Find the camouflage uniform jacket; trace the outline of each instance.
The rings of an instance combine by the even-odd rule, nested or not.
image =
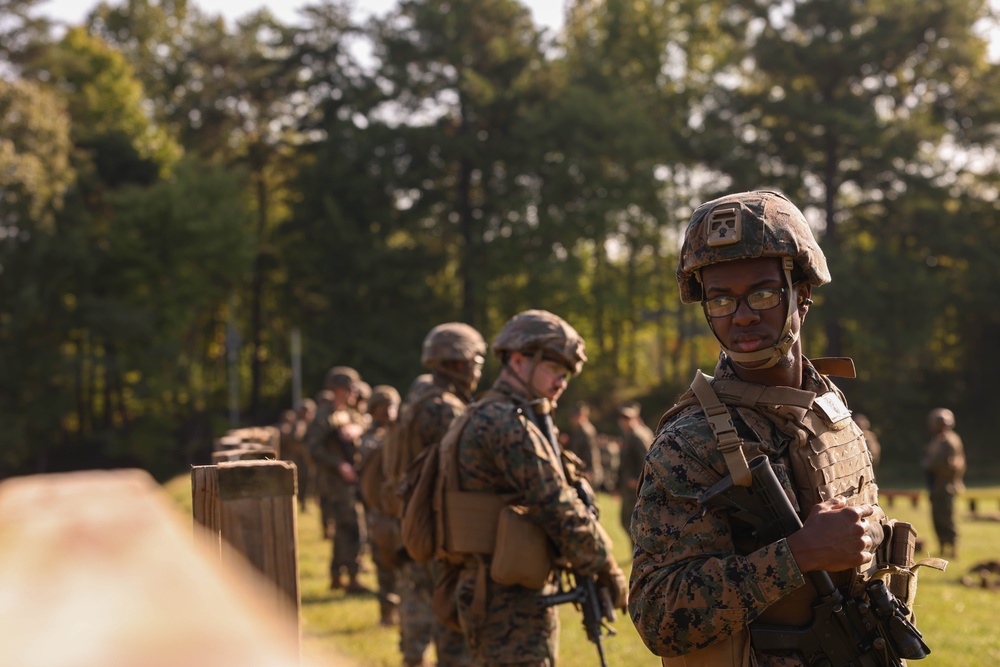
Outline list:
[[[454,384],[445,378],[435,374],[433,386],[427,390],[430,395],[414,403],[412,421],[409,425],[414,431],[417,440],[421,445],[420,449],[441,441],[452,422],[466,410],[467,404]]]
[[[336,469],[346,461],[355,467],[358,463],[356,442],[344,440],[341,436],[340,428],[351,423],[364,427],[367,425],[365,416],[351,408],[336,409],[330,404],[322,404],[306,433],[305,442],[310,456],[320,472],[321,493],[332,485],[337,485],[344,482]]]
[[[956,432],[952,430],[946,430],[934,437],[928,445],[922,465],[928,475],[931,493],[953,495],[964,491],[963,477],[966,467],[963,442]]]
[[[484,492],[513,496],[516,504],[526,506],[529,516],[545,531],[557,551],[575,571],[584,576],[598,574],[611,553],[611,545],[604,532],[566,478],[555,450],[536,425],[525,416],[526,399],[507,382],[499,379],[491,391],[509,398],[475,405],[457,443],[458,479],[462,491]],[[539,606],[538,596],[551,590],[536,591],[519,586],[504,586],[488,580],[486,615],[477,628],[466,628],[490,665],[546,658],[545,644],[554,633],[554,609]],[[476,574],[475,563],[468,563],[460,578],[458,600],[459,612],[466,618],[475,618],[472,608]]]
[[[636,490],[630,485],[637,481],[642,471],[646,455],[654,439],[654,434],[646,425],[641,423],[634,425],[631,431],[623,436],[620,448],[620,460],[618,481],[617,485],[619,493],[634,494]]]
[[[373,422],[359,440],[357,448],[358,457],[358,463],[357,468],[359,472],[367,468],[372,459],[381,448],[383,444],[385,436],[388,430],[388,426]]]
[[[640,636],[654,654],[670,657],[684,655],[742,631],[770,606],[806,583],[785,539],[762,545],[731,522],[724,511],[705,511],[697,500],[701,493],[729,472],[701,406],[695,405],[676,414],[660,426],[641,476],[631,532],[635,547],[628,609]],[[760,453],[771,457],[773,470],[796,508],[800,509],[794,492],[787,455],[790,437],[778,430],[773,423],[754,410],[729,409],[744,444],[747,460]],[[803,358],[803,390],[823,393],[834,386]],[[796,655],[755,653],[760,666],[804,666]],[[716,380],[737,380],[728,359],[723,354],[715,374]],[[878,507],[872,521],[881,521],[885,516]]]
[[[526,506],[531,517],[545,530],[559,553],[569,560],[574,570],[583,575],[595,575],[608,559],[609,548],[590,513],[564,475],[562,464],[556,460],[554,450],[542,433],[523,413],[525,400],[512,386],[500,380],[492,390],[509,396],[511,400],[488,403],[471,415],[458,443],[459,484],[462,490],[515,496],[518,504]]]

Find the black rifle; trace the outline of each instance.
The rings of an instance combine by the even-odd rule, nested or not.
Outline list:
[[[602,640],[603,636],[614,636],[617,632],[604,622],[605,608],[611,609],[610,600],[601,601],[594,578],[574,575],[575,586],[569,590],[563,590],[560,582],[560,591],[554,594],[541,597],[540,602],[545,607],[567,603],[573,603],[581,609],[583,617],[583,624],[588,640],[596,645],[602,667],[607,667]],[[609,620],[615,620],[612,616]]]
[[[560,592],[540,598],[540,604],[546,607],[566,603],[573,603],[581,609],[586,636],[597,648],[602,667],[607,667],[602,640],[603,636],[614,636],[617,632],[603,621],[606,617],[610,621],[616,620],[612,601],[605,591],[598,591],[595,576],[585,577],[572,573],[568,573],[573,577],[575,585],[570,590],[562,590],[562,580],[560,580]],[[541,430],[556,457],[557,463],[561,465],[560,448],[555,435],[550,413],[546,404],[545,411],[536,410],[533,405],[525,412],[526,416]],[[596,521],[598,517],[598,511],[593,493],[587,485],[578,484],[574,486],[578,496],[588,509]]]
[[[809,665],[816,667],[901,667],[903,659],[921,659],[930,653],[919,631],[909,620],[910,612],[886,587],[883,581],[874,579],[866,584],[866,599],[845,598],[825,570],[806,573],[819,595],[812,605],[813,621],[806,626],[790,626],[753,623],[749,627],[754,649],[760,651],[798,651],[804,654]],[[702,505],[728,508],[734,517],[750,525],[756,537],[765,545],[798,531],[803,525],[774,473],[766,456],[760,455],[749,462],[753,483],[748,487],[734,485],[731,475],[712,486],[699,499]]]

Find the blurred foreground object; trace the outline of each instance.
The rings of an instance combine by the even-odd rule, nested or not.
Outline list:
[[[221,567],[216,546],[207,548],[200,529],[194,536],[152,478],[141,470],[43,475],[8,479],[0,484],[0,651],[0,664],[24,667],[292,667],[299,665],[297,632],[292,619],[275,611],[267,584],[247,565],[232,557]]]

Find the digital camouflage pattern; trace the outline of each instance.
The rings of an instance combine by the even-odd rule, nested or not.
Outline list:
[[[404,665],[425,665],[423,657],[434,635],[436,623],[432,610],[432,599],[435,577],[432,561],[421,563],[409,560],[402,564],[399,574],[399,592],[401,600],[399,609],[400,623],[400,651],[403,657]]]
[[[398,524],[398,518],[384,514],[376,508],[366,504],[364,514],[372,559],[376,566],[377,594],[382,622],[387,625],[398,613],[399,600],[398,591],[399,568],[396,566],[395,553],[385,553],[385,546],[372,537],[383,531],[388,531],[386,524],[393,523]],[[389,426],[373,423],[362,436],[358,444],[359,476],[376,472],[368,467],[380,464],[378,455],[381,450]],[[393,394],[387,391],[379,392],[377,387],[373,395],[373,403],[376,397],[384,394],[387,401],[392,401]],[[394,398],[398,402],[398,392]]]
[[[796,564],[785,539],[765,546],[731,523],[728,513],[718,508],[706,511],[696,500],[703,491],[728,474],[727,466],[700,405],[695,405],[678,412],[662,424],[646,460],[632,521],[634,556],[628,609],[640,636],[654,654],[671,657],[687,654],[742,631],[769,607],[804,586],[806,580]],[[791,439],[762,414],[747,408],[730,409],[737,430],[744,441],[747,460],[761,453],[772,457],[772,467],[796,510],[805,510],[794,492],[787,453]],[[755,654],[760,667],[805,667],[806,663],[796,654]],[[833,385],[803,359],[803,389],[823,394]],[[724,355],[715,371],[717,380],[738,380]],[[878,507],[870,519],[879,533],[884,515]]]
[[[513,352],[519,352],[528,355],[536,351],[549,355],[572,371],[574,375],[579,373],[587,359],[584,341],[575,329],[559,316],[545,310],[528,310],[520,313],[509,320],[494,340],[492,347],[493,354],[502,360],[503,355]]]
[[[406,660],[411,661],[422,656],[430,642],[434,641],[440,667],[463,667],[472,663],[471,653],[463,635],[442,625],[434,619],[431,604],[434,585],[441,573],[439,564],[406,563],[402,571],[400,622],[401,626],[401,650]],[[399,469],[403,472],[416,455],[431,444],[439,443],[453,421],[467,409],[455,384],[438,373],[434,373],[429,384],[425,382],[416,383],[405,399],[398,426],[399,434],[396,443],[401,444],[406,451],[395,453],[391,469]]]
[[[458,483],[463,491],[510,495],[515,498],[514,503],[528,508],[528,516],[544,530],[560,555],[582,576],[596,575],[609,560],[612,548],[605,534],[565,477],[556,454],[541,432],[523,413],[525,399],[507,381],[499,380],[491,390],[509,398],[475,405],[457,443]],[[558,640],[557,609],[539,605],[539,595],[555,592],[552,586],[536,591],[517,586],[503,586],[488,579],[485,616],[479,617],[473,609],[478,568],[473,558],[461,571],[456,594],[460,620],[475,654],[477,665],[543,665],[555,663]]]
[[[685,304],[702,301],[703,291],[697,275],[701,268],[715,263],[740,259],[767,257],[791,257],[809,282],[816,287],[831,281],[825,258],[800,210],[781,194],[767,190],[732,194],[704,203],[695,210],[686,230],[677,271],[681,299]]]

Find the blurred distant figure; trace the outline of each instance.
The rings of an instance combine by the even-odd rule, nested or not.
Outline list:
[[[371,398],[373,390],[370,384],[361,379],[357,384],[354,402],[355,400],[354,406],[357,411],[362,414],[369,414],[368,403]]]
[[[312,480],[313,474],[312,465],[305,442],[305,436],[307,428],[315,416],[316,410],[316,403],[311,399],[305,398],[298,410],[285,410],[279,425],[280,439],[280,451],[282,460],[290,461],[296,465],[297,485],[297,495],[301,512],[305,511],[306,501],[313,487]]]
[[[328,372],[323,388],[331,394],[323,394],[324,400],[317,405],[317,413],[306,433],[307,448],[317,467],[320,499],[325,533],[332,533],[333,551],[330,565],[331,589],[343,589],[349,594],[362,594],[371,592],[357,580],[361,562],[361,514],[358,503],[357,442],[367,427],[367,416],[356,411],[357,387],[361,380],[356,370],[345,366],[336,366]],[[348,578],[346,585],[341,578],[345,572]]]
[[[609,493],[613,493],[616,489],[618,478],[620,459],[620,446],[618,440],[611,435],[600,433],[597,439],[597,444],[599,449],[602,473],[602,482],[599,488]]]
[[[621,499],[620,521],[628,536],[630,532],[631,519],[636,500],[638,480],[643,469],[646,455],[654,439],[654,434],[641,419],[639,404],[629,404],[619,407],[617,420],[622,436],[618,477],[616,489]]]
[[[872,461],[873,468],[879,465],[881,455],[881,446],[876,434],[871,429],[870,421],[867,416],[861,413],[855,413],[853,416],[854,421],[862,431],[864,435]]]
[[[396,434],[387,440],[384,454],[387,477],[398,488],[411,464],[421,453],[440,442],[451,424],[472,400],[481,378],[486,344],[481,334],[469,325],[457,321],[436,325],[425,337],[421,351],[421,364],[431,372],[430,377],[421,376],[414,381],[400,409]],[[403,667],[419,667],[425,665],[424,654],[433,640],[438,667],[466,667],[473,661],[464,634],[434,618],[432,603],[438,583],[444,580],[447,567],[455,567],[433,559],[423,563],[410,560],[402,564],[400,572],[400,649],[403,656]]]
[[[962,440],[954,430],[956,420],[951,410],[944,408],[936,408],[929,413],[928,425],[932,438],[927,447],[923,463],[923,468],[926,474],[930,497],[934,530],[938,538],[942,557],[957,558],[957,529],[954,519],[954,497],[964,491],[963,477],[966,469],[966,462]]]
[[[377,594],[380,610],[380,624],[384,626],[398,625],[400,599],[397,591],[400,562],[398,556],[401,545],[399,519],[388,511],[383,501],[385,481],[383,459],[385,438],[397,419],[401,396],[396,389],[387,385],[378,385],[373,388],[367,407],[371,420],[369,428],[361,437],[358,448],[360,461],[358,467],[361,496],[364,506],[367,535],[376,569],[378,588]]]
[[[593,488],[598,489],[603,488],[603,470],[597,430],[589,420],[590,410],[588,403],[581,401],[574,405],[569,417],[570,427],[567,432],[566,448],[580,458],[584,465],[582,472],[589,480]]]

